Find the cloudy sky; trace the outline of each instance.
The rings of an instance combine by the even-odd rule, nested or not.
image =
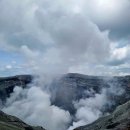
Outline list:
[[[32,73],[60,73],[75,72],[93,75],[126,75],[130,73],[130,17],[129,13],[130,9],[130,0],[62,0],[54,0],[56,1],[46,0],[0,0],[0,76],[5,76],[10,75]]]

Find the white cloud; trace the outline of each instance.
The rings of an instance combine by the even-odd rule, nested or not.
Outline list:
[[[113,52],[112,56],[114,59],[121,60],[127,57],[127,52],[129,49],[127,46],[126,47],[120,48],[116,48]]]
[[[109,40],[107,32],[101,32],[96,25],[91,22],[87,17],[83,15],[79,15],[72,10],[75,8],[76,4],[74,1],[68,3],[64,1],[60,2],[57,0],[56,2],[44,1],[29,1],[31,0],[25,1],[15,1],[11,2],[8,0],[0,2],[1,10],[1,14],[0,25],[2,26],[3,30],[0,31],[8,47],[13,48],[13,50],[18,51],[22,48],[22,52],[28,56],[28,64],[37,65],[33,68],[41,68],[41,64],[45,71],[49,68],[50,72],[54,72],[52,71],[59,72],[57,71],[64,73],[68,72],[69,68],[77,65],[82,64],[87,61],[87,62],[98,63],[104,62],[109,55]],[[7,8],[11,10],[8,14]],[[64,4],[70,5],[65,7]],[[7,17],[9,14],[9,17],[5,18],[5,14]],[[74,8],[72,5],[74,2]]]
[[[127,63],[128,64],[129,64],[130,54],[130,46],[127,44],[122,47],[120,47],[118,43],[114,43],[116,44],[112,44],[111,49],[111,56],[109,60],[108,59],[108,64],[112,66],[116,66],[120,67],[122,65]]]
[[[7,69],[12,69],[12,65],[8,65],[4,67]]]
[[[98,66],[105,65],[104,63],[113,59],[119,60],[117,64],[122,61],[118,59],[125,59],[127,63],[128,58],[123,58],[124,56],[129,57],[128,53],[122,52],[119,57],[119,48],[112,50],[110,49],[111,42],[107,35],[115,36],[117,34],[113,34],[116,30],[123,35],[128,34],[129,20],[129,15],[128,15],[130,3],[128,0],[104,0],[89,0],[73,1],[75,0],[67,1],[63,0],[61,1],[57,0],[52,2],[53,1],[35,1],[37,0],[19,1],[14,0],[12,1],[7,0],[3,1],[0,1],[0,13],[1,11],[0,24],[1,29],[0,32],[0,47],[7,50],[20,52],[28,57],[26,61],[28,65],[36,70],[39,70],[39,68],[44,68],[43,72],[58,72],[64,73],[68,72],[72,68],[78,68],[82,66],[85,68],[87,64],[87,69],[83,72],[93,74],[93,69],[91,66],[96,65],[95,68]],[[105,32],[100,31],[99,28],[105,30]],[[127,25],[127,29],[123,27]],[[124,49],[120,47],[120,51]],[[111,55],[109,51],[113,51]],[[124,32],[123,30],[127,30]],[[120,43],[116,42],[120,45]],[[128,48],[128,46],[125,47]]]
[[[2,110],[9,114],[15,115],[16,116],[23,120],[32,125],[37,125],[42,126],[48,130],[66,130],[71,120],[71,117],[68,111],[66,111],[56,106],[52,105],[51,104],[50,99],[50,95],[46,92],[41,89],[41,88],[33,86],[34,87],[32,87],[28,89],[23,89],[19,87],[15,87],[14,92],[15,93],[12,93],[10,98],[7,99],[7,101],[6,105]]]

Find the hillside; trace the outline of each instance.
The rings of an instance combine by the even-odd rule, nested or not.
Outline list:
[[[103,117],[99,119],[93,123],[89,125],[84,126],[74,129],[77,130],[130,130],[130,101],[128,101],[128,102],[122,105],[117,107],[115,111],[110,115],[105,117]]]
[[[0,111],[0,130],[46,130],[41,127],[34,127],[29,125],[25,123],[19,119],[13,116],[5,114],[4,112]]]

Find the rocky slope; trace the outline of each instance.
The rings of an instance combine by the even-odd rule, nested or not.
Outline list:
[[[110,115],[105,117],[103,117],[99,119],[93,123],[89,125],[84,126],[74,129],[77,130],[130,130],[130,101],[128,101],[128,102],[122,105],[117,107],[115,111]]]
[[[4,112],[0,111],[0,130],[46,130],[41,127],[35,127],[28,125],[19,119],[13,116],[5,114]]]

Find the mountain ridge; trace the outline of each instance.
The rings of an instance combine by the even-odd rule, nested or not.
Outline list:
[[[44,128],[37,126],[38,127],[31,126],[25,123],[21,120],[18,118],[14,116],[8,115],[1,111],[0,112],[0,130],[46,130]]]
[[[118,106],[115,110],[111,115],[105,116],[100,118],[94,122],[88,125],[82,126],[78,128],[74,129],[75,130],[130,130],[130,101],[126,102],[125,104]]]
[[[63,109],[68,110],[72,113],[75,113],[75,109],[72,102],[74,101],[78,101],[79,99],[83,98],[83,99],[88,97],[85,92],[86,90],[88,91],[91,89],[95,90],[94,91],[94,93],[98,93],[100,94],[102,90],[102,88],[108,88],[112,86],[116,86],[118,88],[125,90],[126,94],[125,92],[123,96],[114,96],[115,100],[117,100],[116,103],[110,111],[112,111],[117,107],[115,106],[120,105],[124,103],[130,99],[130,76],[121,76],[111,77],[95,76],[91,76],[82,74],[72,73],[62,75],[59,79],[53,79],[53,80],[47,87],[51,93],[52,96],[51,97],[52,104],[59,106],[57,107],[62,107]],[[5,102],[7,97],[9,97],[11,93],[12,93],[15,86],[18,86],[24,88],[28,88],[29,84],[31,84],[35,78],[35,76],[29,75],[18,75],[16,76],[0,78],[0,98],[3,102],[4,103]],[[112,98],[111,94],[110,97],[111,98]]]
[[[74,116],[76,112],[76,110],[74,106],[73,101],[78,101],[81,99],[85,99],[91,97],[91,96],[86,94],[85,92],[88,91],[93,90],[93,94],[97,94],[95,93],[101,94],[101,92],[103,88],[107,89],[112,87],[122,89],[124,90],[124,93],[120,95],[113,95],[113,93],[108,93],[107,97],[111,103],[112,101],[113,103],[111,107],[106,106],[104,110],[101,111],[103,112],[107,112],[112,113],[115,109],[116,107],[125,103],[130,100],[130,76],[116,76],[112,77],[102,76],[91,76],[82,74],[72,73],[68,73],[70,74],[65,74],[63,75],[59,78],[53,79],[52,81],[47,87],[51,94],[51,104],[59,107],[70,112],[70,114]],[[33,78],[35,81],[35,76],[29,75],[16,75],[18,76],[6,77],[0,78],[0,98],[4,105],[4,103],[9,96],[10,98],[10,95],[13,91],[14,87],[17,86],[24,88],[29,88],[32,83],[33,83]]]

